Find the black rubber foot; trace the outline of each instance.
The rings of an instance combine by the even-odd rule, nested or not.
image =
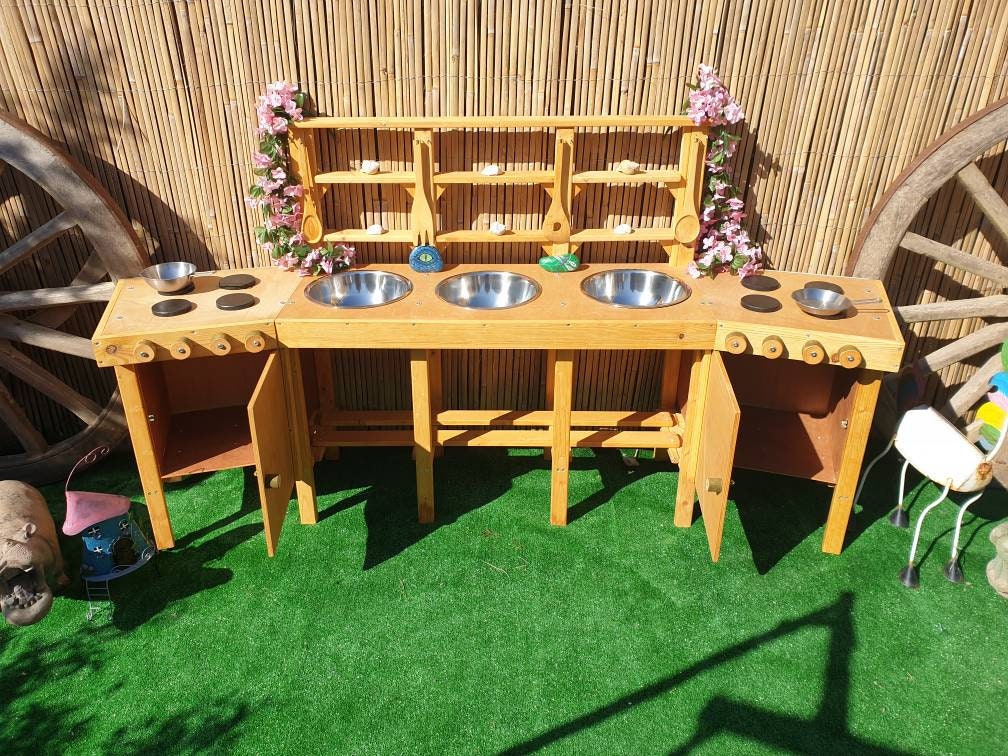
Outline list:
[[[953,583],[960,583],[964,582],[964,575],[956,559],[951,560],[944,566],[943,571],[946,578]]]
[[[919,588],[919,574],[918,570],[915,566],[909,565],[899,573],[900,581],[905,587],[915,589]]]
[[[896,507],[888,516],[888,521],[895,527],[906,529],[909,525],[909,519],[906,510],[901,507]]]

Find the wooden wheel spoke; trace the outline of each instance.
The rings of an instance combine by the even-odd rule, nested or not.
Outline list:
[[[1004,287],[1008,287],[1008,269],[996,263],[980,259],[948,245],[927,238],[912,232],[907,232],[898,245],[908,250],[972,273],[984,278],[995,282]]]
[[[1003,241],[1008,243],[1008,205],[975,163],[970,163],[957,173],[957,178],[960,184],[972,197],[978,208],[983,212],[985,219],[997,232]]]
[[[19,342],[92,360],[95,359],[89,339],[65,333],[21,320],[8,315],[0,315],[0,338],[4,338]]]
[[[991,377],[1002,369],[1001,357],[999,349],[995,354],[988,359],[953,395],[947,403],[946,410],[950,412],[955,416],[961,416],[978,402],[988,390]]]
[[[60,404],[88,425],[98,420],[102,410],[97,403],[83,395],[12,347],[8,342],[0,341],[0,366],[23,381]]]
[[[975,317],[1008,317],[1008,295],[999,294],[984,297],[909,305],[897,307],[896,312],[904,323],[954,320]]]
[[[1008,323],[999,323],[985,326],[921,358],[920,363],[928,370],[937,371],[954,363],[962,361],[1002,342],[1008,337]]]
[[[113,282],[85,285],[74,285],[63,287],[10,292],[0,291],[0,312],[37,309],[89,302],[102,302],[110,299],[115,287]]]
[[[69,211],[63,211],[56,216],[21,239],[0,253],[0,274],[6,271],[77,224],[75,217]]]
[[[108,276],[105,264],[97,252],[92,252],[78,273],[69,285],[74,286],[96,284]],[[33,323],[50,328],[56,328],[61,325],[72,316],[80,303],[55,306],[35,313],[26,319]]]
[[[0,381],[0,418],[12,431],[26,451],[31,454],[40,454],[46,451],[48,445],[45,439],[32,424],[22,409],[15,401],[6,386]]]

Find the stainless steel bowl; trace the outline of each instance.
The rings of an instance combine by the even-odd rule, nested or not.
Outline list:
[[[582,281],[581,287],[584,294],[601,303],[618,307],[647,309],[665,307],[679,303],[689,297],[691,291],[687,285],[677,278],[657,271],[640,269],[614,269],[590,275]]]
[[[436,288],[436,295],[444,301],[457,306],[470,309],[505,309],[519,306],[534,300],[541,292],[541,287],[537,282],[523,275],[501,271],[478,271],[453,276],[441,281]]]
[[[305,289],[305,294],[308,299],[321,305],[344,308],[365,308],[381,306],[395,302],[407,296],[413,289],[412,283],[406,278],[394,273],[378,270],[354,270],[341,272],[323,277],[309,284]]]
[[[801,310],[809,314],[820,317],[832,317],[848,311],[853,305],[880,303],[882,299],[875,297],[852,300],[840,293],[827,289],[807,287],[792,292],[792,297]]]
[[[141,276],[152,288],[161,293],[174,293],[185,289],[192,281],[193,275],[196,271],[196,266],[188,262],[166,262],[148,267],[141,272]]]

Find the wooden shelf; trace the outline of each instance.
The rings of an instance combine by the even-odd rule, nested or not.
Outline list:
[[[488,231],[468,230],[456,230],[437,234],[435,241],[445,243],[474,243],[478,242],[505,243],[549,243],[544,234],[539,230],[510,230],[500,235],[494,234]]]
[[[335,171],[316,174],[314,178],[316,184],[388,184],[411,185],[415,183],[416,176],[415,172],[397,171],[381,172],[374,174],[368,174],[358,171]]]
[[[551,171],[506,171],[500,175],[488,176],[476,171],[452,171],[433,175],[433,184],[438,185],[515,185],[526,184],[533,185],[553,185],[555,174]]]
[[[599,184],[645,184],[650,183],[679,184],[683,182],[682,174],[676,170],[642,170],[635,174],[625,174],[615,170],[604,170],[600,171],[583,171],[574,173],[572,179],[574,185]]]
[[[838,478],[834,460],[838,459],[835,445],[843,443],[844,434],[839,431],[839,419],[833,415],[818,416],[807,413],[763,408],[743,405],[735,454],[735,465],[742,468],[781,474],[834,484]]]
[[[617,234],[611,229],[584,229],[572,232],[570,236],[571,242],[579,243],[592,242],[650,241],[665,242],[672,242],[676,240],[674,229],[670,228],[634,228],[630,234]]]
[[[328,242],[396,242],[409,243],[413,241],[412,233],[408,230],[389,230],[379,235],[370,234],[364,229],[345,229],[341,230],[328,230],[323,235],[322,240]]]
[[[242,467],[255,464],[250,431],[247,407],[243,405],[210,409],[172,415],[160,467],[161,479],[185,475]]]

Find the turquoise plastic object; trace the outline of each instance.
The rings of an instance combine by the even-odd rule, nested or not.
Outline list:
[[[414,271],[427,273],[442,271],[444,266],[443,260],[438,249],[431,245],[417,245],[411,252],[409,258],[409,265]]]
[[[990,380],[990,385],[998,392],[1008,395],[1008,373],[1004,372],[997,372]]]

